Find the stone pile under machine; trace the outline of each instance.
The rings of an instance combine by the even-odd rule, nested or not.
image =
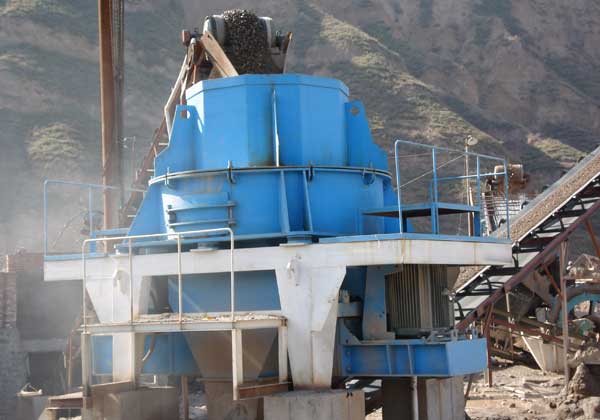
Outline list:
[[[271,20],[246,13],[241,21],[253,21],[258,30],[245,32],[236,28],[230,14],[208,17],[203,32],[183,32],[187,56],[165,110],[169,144],[154,158],[153,172],[132,224],[125,230],[93,230],[77,255],[46,255],[45,280],[81,280],[85,288],[81,345],[83,418],[177,418],[179,394],[185,403],[187,383],[203,383],[210,419],[363,419],[367,410],[383,406],[383,419],[464,419],[463,377],[487,368],[486,341],[475,331],[456,333],[449,294],[461,266],[487,266],[511,263],[511,244],[507,238],[484,236],[480,201],[461,203],[450,184],[480,189],[486,162],[505,169],[491,174],[499,180],[507,173],[503,159],[398,140],[391,156],[373,142],[363,104],[350,100],[348,88],[337,79],[285,73],[285,58],[292,35],[277,32]],[[400,184],[403,167],[412,172],[423,155],[428,167],[419,166],[428,179],[414,201]],[[459,158],[471,160],[470,171],[453,176],[440,173]],[[456,232],[456,225],[445,220],[454,217],[469,221],[469,231]],[[238,45],[250,39],[263,50],[249,53]],[[395,172],[389,172],[388,161],[395,163]]]

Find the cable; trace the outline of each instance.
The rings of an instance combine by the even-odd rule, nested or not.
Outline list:
[[[420,179],[432,173],[433,173],[433,169],[432,169],[416,177],[401,185],[400,184],[400,188],[402,188],[410,184],[415,182]],[[442,164],[436,167],[436,170],[440,169],[462,158],[463,156],[461,155]],[[397,192],[398,187],[394,188]]]

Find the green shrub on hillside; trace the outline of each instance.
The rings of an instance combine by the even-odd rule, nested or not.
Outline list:
[[[27,143],[27,151],[28,157],[34,168],[53,175],[57,173],[69,173],[79,169],[83,159],[84,151],[84,147],[81,141],[82,136],[80,132],[65,123],[54,123],[46,126],[34,128]]]

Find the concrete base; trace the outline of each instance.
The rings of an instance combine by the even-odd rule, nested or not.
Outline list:
[[[419,408],[419,420],[465,420],[465,403],[463,389],[463,377],[458,377],[439,379],[419,379],[418,384]],[[383,395],[383,420],[412,420],[412,397],[410,389],[410,378],[402,378],[400,379],[391,379],[382,381]]]
[[[365,400],[363,391],[325,390],[323,391],[296,391],[264,397],[264,420],[365,420]]]
[[[207,382],[204,384],[207,402],[208,420],[263,420],[263,403],[262,399],[252,399],[240,401],[233,401],[232,382]]]
[[[18,396],[16,420],[26,420],[39,419],[45,409],[47,404],[48,398],[47,396],[39,395],[35,395],[27,396],[22,394]],[[44,419],[47,417],[43,417]]]
[[[93,408],[93,418],[105,420],[179,420],[179,402],[177,390],[172,387],[161,387],[159,388],[146,388],[130,391],[106,394],[101,401],[94,401]]]

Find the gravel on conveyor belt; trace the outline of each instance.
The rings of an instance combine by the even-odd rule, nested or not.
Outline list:
[[[560,206],[566,202],[576,193],[600,174],[600,147],[598,147],[551,186],[533,200],[520,212],[510,220],[510,237],[514,244],[520,240],[555,211]],[[455,291],[468,282],[481,271],[482,267],[465,267],[461,272],[454,287]],[[506,227],[504,226],[491,233],[491,236],[499,238],[506,237]]]
[[[242,9],[234,9],[223,12],[227,36],[224,48],[228,57],[239,74],[266,74],[279,72],[273,62],[266,37],[266,30],[255,13],[251,11]]]

